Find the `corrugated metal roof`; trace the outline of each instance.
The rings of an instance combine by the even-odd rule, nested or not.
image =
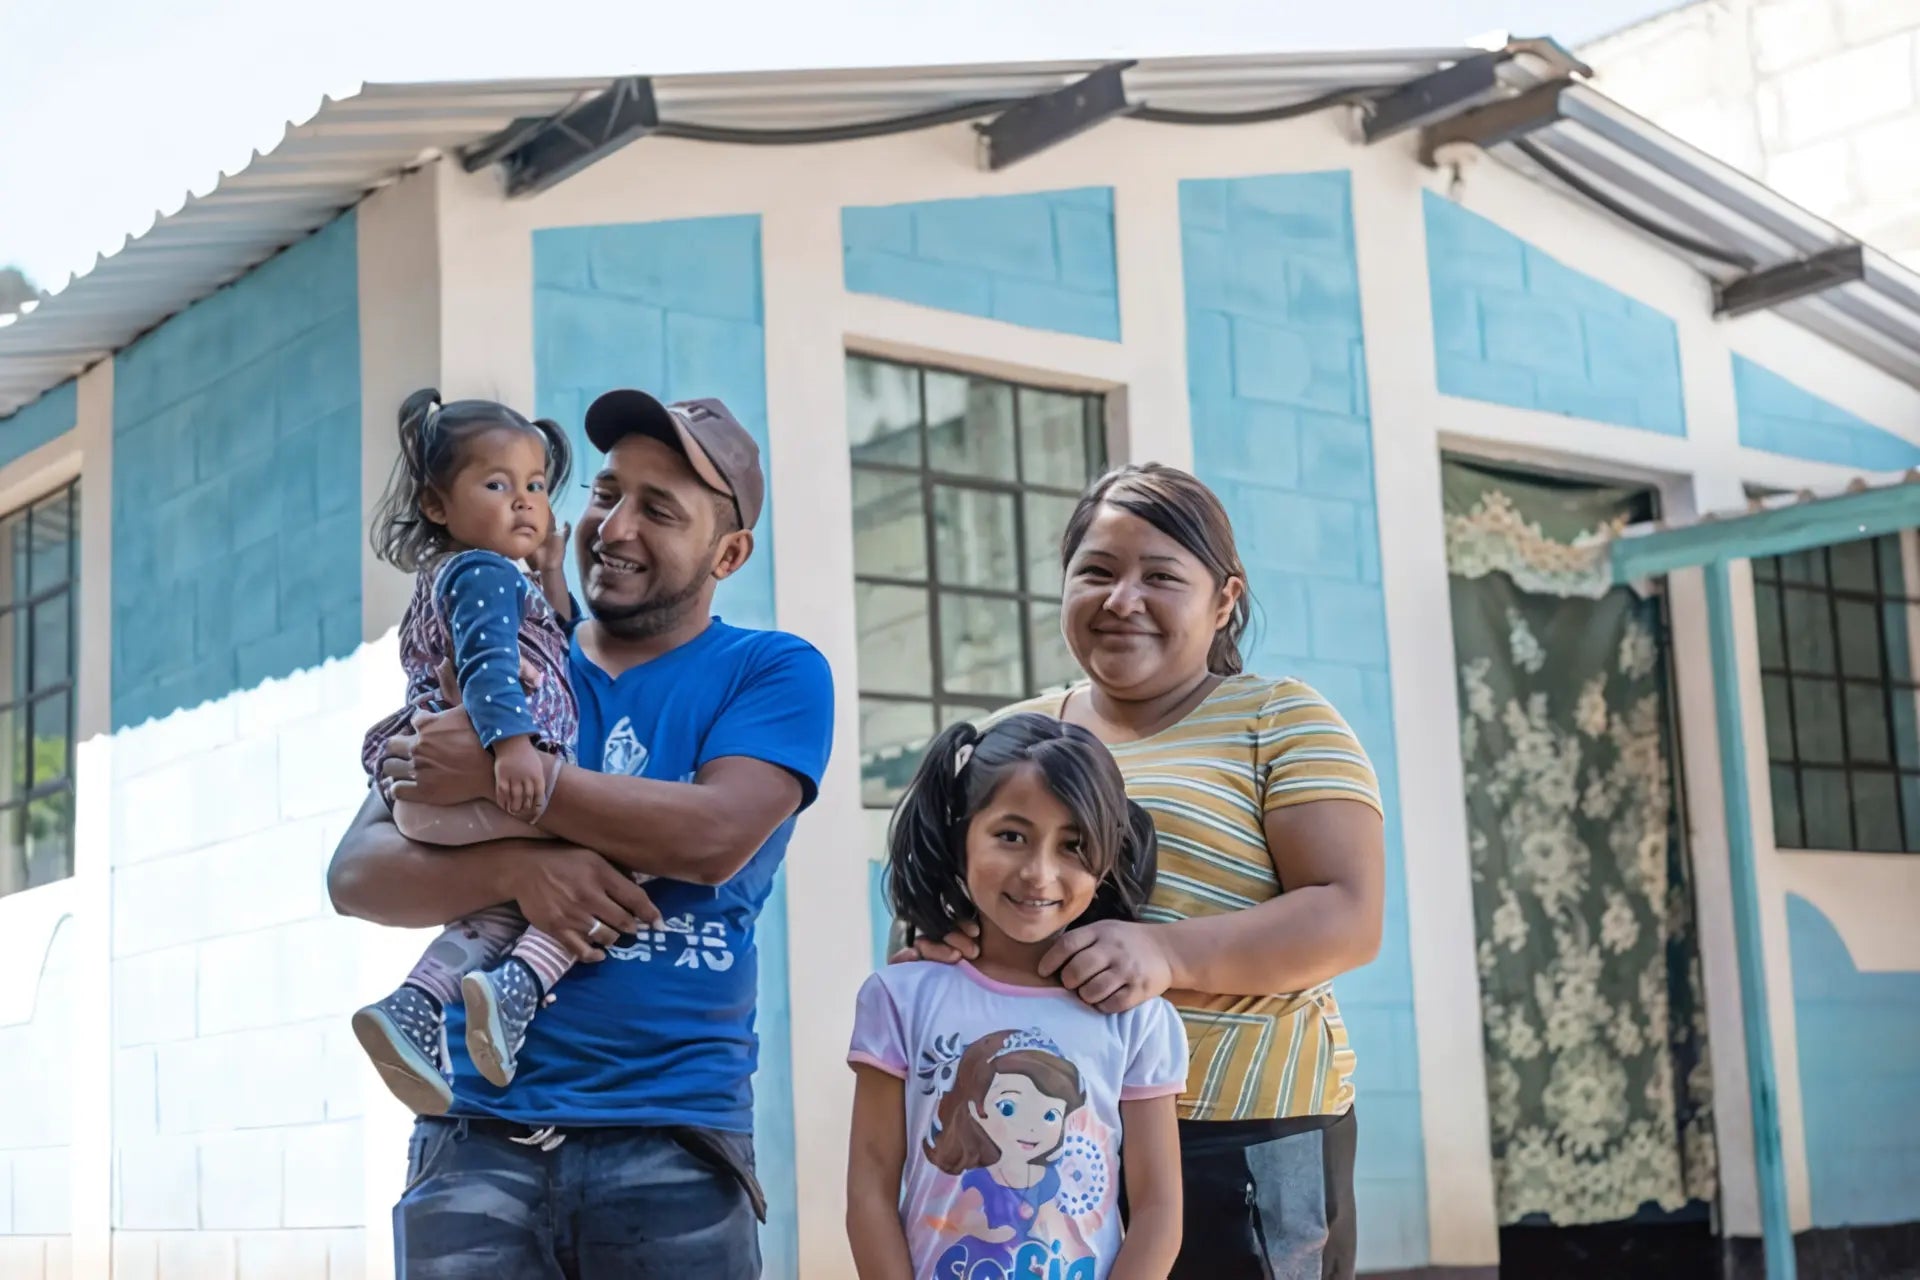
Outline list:
[[[27,312],[0,325],[0,415],[8,414],[269,257],[413,167],[493,134],[520,118],[552,115],[611,84],[610,76],[578,79],[366,85],[351,97],[323,99],[312,118],[289,126],[280,142],[202,195],[193,195]],[[885,118],[975,101],[1016,98],[1057,88],[1102,65],[1089,62],[660,77],[652,82],[662,120],[732,128],[792,128]],[[1136,100],[1196,111],[1234,111],[1306,100],[1336,88],[1396,86],[1479,50],[1433,49],[1342,54],[1325,53],[1143,60],[1125,74]]]
[[[1655,241],[1723,284],[1746,273],[1859,243],[1854,237],[1795,204],[1763,183],[1671,135],[1591,88],[1575,85],[1561,93],[1559,122],[1493,149],[1492,156],[1543,183],[1565,188],[1562,178],[1547,171],[1529,151],[1546,154],[1551,165],[1673,235]],[[1920,385],[1920,276],[1869,247],[1864,252],[1866,278],[1774,307],[1775,313],[1814,332],[1910,384]],[[1718,250],[1718,258],[1685,247],[1688,239]]]
[[[550,116],[613,82],[608,76],[573,79],[369,85],[350,97],[323,100],[311,119],[288,127],[279,145],[126,240],[120,248],[0,329],[0,415],[8,414],[244,272],[416,165],[486,139],[520,118]],[[1847,238],[1759,184],[1698,153],[1589,89],[1567,90],[1568,119],[1532,137],[1553,160],[1637,210],[1739,251],[1762,266]],[[661,120],[709,127],[779,129],[833,125],[915,114],[972,102],[1020,98],[1059,87],[1102,65],[1089,61],[907,69],[671,76],[652,81]],[[1389,89],[1482,51],[1454,48],[1142,60],[1124,73],[1129,100],[1168,110],[1227,113],[1305,102],[1338,90]],[[1870,279],[1781,311],[1920,386],[1920,279],[1872,254]],[[1510,145],[1494,154],[1544,182],[1557,182]],[[1503,77],[1512,89],[1529,88],[1533,75],[1523,58]],[[1716,279],[1727,278],[1724,265],[1682,253]]]

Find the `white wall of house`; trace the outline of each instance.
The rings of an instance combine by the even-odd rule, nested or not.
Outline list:
[[[1920,174],[1912,160],[1920,151],[1920,7],[1907,0],[1698,0],[1582,49],[1596,71],[1595,86],[1686,140],[1752,174],[1796,201],[1911,266],[1920,266]]]
[[[1437,393],[1421,196],[1440,181],[1416,164],[1410,139],[1360,148],[1344,114],[1278,124],[1191,132],[1121,120],[1000,174],[978,170],[965,126],[826,148],[724,148],[657,138],[626,149],[537,198],[504,202],[490,177],[441,162],[372,197],[360,213],[364,501],[386,477],[397,399],[423,383],[523,404],[533,401],[531,233],[537,229],[758,211],[762,218],[777,605],[782,623],[818,644],[840,677],[835,766],[790,847],[790,972],[803,1275],[847,1275],[841,1178],[852,1079],[842,1064],[855,989],[871,965],[870,941],[847,920],[864,917],[871,821],[859,798],[852,539],[842,359],[852,349],[1123,393],[1116,458],[1191,461],[1177,183],[1182,178],[1351,169],[1371,398],[1409,901],[1432,1262],[1487,1265],[1497,1254],[1451,644],[1434,622],[1447,608],[1438,469],[1441,447],[1654,483],[1674,516],[1739,504],[1743,484],[1820,485],[1848,479],[1834,469],[1755,453],[1738,445],[1729,354],[1749,354],[1874,424],[1920,437],[1920,395],[1768,315],[1715,323],[1705,282],[1642,239],[1491,164],[1469,166],[1455,197],[1563,261],[1672,316],[1679,328],[1690,434],[1673,438]],[[0,962],[9,974],[44,973],[32,1002],[0,992],[0,1089],[19,1125],[0,1125],[0,1165],[11,1179],[0,1272],[55,1275],[112,1249],[116,1278],[390,1275],[389,1206],[398,1190],[406,1120],[359,1058],[345,1016],[402,970],[419,939],[334,919],[321,878],[327,857],[362,794],[360,734],[396,702],[401,684],[391,635],[405,586],[369,560],[363,574],[366,644],[354,656],[108,737],[103,686],[82,697],[81,869],[73,882],[0,901]],[[842,280],[841,207],[1110,184],[1114,188],[1123,342],[1098,342],[847,293]],[[1703,596],[1696,580],[1673,581],[1676,655],[1729,1229],[1758,1234]],[[1773,853],[1760,851],[1770,991],[1797,1221],[1806,1217],[1783,904],[1788,889],[1813,894],[1859,952],[1911,964],[1911,937],[1888,922],[1888,902],[1920,902],[1911,872]],[[83,469],[88,496],[85,669],[105,669],[104,423],[111,385],[83,391],[83,430],[0,472],[0,509]],[[1765,761],[1757,677],[1748,675],[1748,758]],[[14,1099],[41,1099],[29,1124]]]

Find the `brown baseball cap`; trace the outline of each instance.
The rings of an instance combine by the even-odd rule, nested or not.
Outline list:
[[[608,452],[621,438],[635,433],[647,435],[682,452],[696,475],[709,487],[731,498],[742,529],[752,530],[764,505],[765,483],[758,444],[719,399],[709,398],[666,403],[643,391],[620,388],[598,396],[586,411],[584,425],[588,440],[603,453]]]

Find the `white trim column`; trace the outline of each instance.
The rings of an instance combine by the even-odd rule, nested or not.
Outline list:
[[[1475,939],[1476,931],[1458,732],[1459,714],[1444,538],[1438,401],[1425,239],[1422,170],[1411,160],[1411,142],[1380,145],[1353,155],[1353,211],[1371,407],[1374,472],[1398,759],[1399,803],[1418,1052],[1430,1260],[1433,1265],[1484,1266],[1497,1263],[1499,1249]]]

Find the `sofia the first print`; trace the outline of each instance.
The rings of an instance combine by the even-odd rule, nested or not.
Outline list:
[[[942,1242],[934,1272],[938,1280],[1091,1280],[1100,1270],[1093,1241],[1114,1205],[1112,1132],[1092,1114],[1080,1072],[1054,1042],[1036,1030],[1006,1030],[989,1033],[960,1048],[957,1037],[944,1037],[923,1054],[916,1073],[924,1093],[943,1092],[922,1152],[930,1164],[958,1183],[928,1197],[931,1212],[924,1226]]]

